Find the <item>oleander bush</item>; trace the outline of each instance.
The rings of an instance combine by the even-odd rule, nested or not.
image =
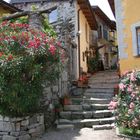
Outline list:
[[[64,55],[63,49],[61,47],[61,43],[54,38],[49,36],[45,33],[38,30],[33,29],[27,24],[8,22],[7,21],[0,24],[0,114],[10,116],[21,116],[28,115],[31,113],[37,112],[39,110],[40,102],[40,98],[42,94],[43,86],[42,88],[43,83],[51,84],[56,81],[59,77],[62,67],[63,67]]]
[[[134,135],[138,133],[140,129],[140,71],[132,71],[130,72],[126,72],[122,77],[119,84],[119,92],[116,96],[113,101],[111,101],[110,105],[110,109],[115,109],[116,119],[116,120],[118,127],[122,127],[121,128],[133,130],[133,133]]]

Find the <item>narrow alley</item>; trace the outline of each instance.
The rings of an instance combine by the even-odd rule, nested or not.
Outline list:
[[[111,100],[114,95],[114,86],[118,83],[119,79],[119,78],[116,71],[102,71],[104,72],[99,72],[91,77],[89,80],[89,88],[85,90],[84,94],[82,94],[79,96],[72,96],[71,99],[72,104],[68,105],[65,105],[64,108],[63,112],[60,112],[60,117],[57,123],[57,129],[52,130],[47,132],[41,140],[91,140],[95,139],[96,140],[121,140],[121,138],[117,137],[115,133],[114,127],[114,121],[115,119],[111,110],[108,109],[108,106]]]

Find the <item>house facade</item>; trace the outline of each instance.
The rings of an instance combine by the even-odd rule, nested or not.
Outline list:
[[[20,11],[22,11],[12,5],[2,0],[0,2],[0,17],[5,14],[17,12]]]
[[[140,69],[140,30],[140,16],[138,15],[140,2],[139,0],[126,0],[128,1],[122,0],[109,0],[109,2],[114,13],[116,17],[117,26],[118,44],[119,48],[120,70],[122,74],[123,72],[135,69]]]
[[[104,69],[111,69],[113,67],[117,67],[115,66],[118,60],[117,50],[116,37],[116,26],[115,22],[110,20],[98,6],[93,6],[93,11],[95,15],[96,20],[98,25],[97,34],[96,32],[97,38],[97,42],[99,50],[99,56],[103,63]]]
[[[60,39],[64,44],[69,56],[69,66],[68,71],[72,80],[77,80],[80,76],[82,72],[86,72],[88,71],[87,62],[88,57],[87,52],[89,52],[91,44],[94,43],[90,38],[90,31],[95,30],[97,29],[97,25],[96,22],[92,9],[88,0],[63,0],[65,1],[59,0],[52,0],[54,1],[46,0],[11,0],[11,3],[18,8],[22,9],[23,10],[31,10],[33,5],[34,5],[39,9],[48,9],[56,6],[56,10],[52,11],[51,12],[48,16],[49,21],[54,27]]]

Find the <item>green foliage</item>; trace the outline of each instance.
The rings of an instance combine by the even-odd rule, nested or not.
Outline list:
[[[51,24],[50,26],[48,19],[46,18],[44,18],[43,23],[43,31],[50,36],[55,37],[55,39],[57,35],[56,34],[56,33],[53,28]]]
[[[62,63],[64,58],[64,54],[61,48],[61,44],[54,38],[50,37],[44,33],[34,29],[30,28],[28,24],[13,23],[7,22],[2,22],[0,25],[0,112],[2,115],[15,116],[19,116],[30,115],[30,113],[38,112],[40,105],[40,99],[42,95],[42,91],[43,89],[42,84],[46,83],[46,80],[48,85],[54,83],[58,79],[63,65]]]
[[[140,130],[135,131],[135,130],[130,128],[126,128],[120,127],[119,130],[121,134],[123,134],[136,137],[140,137]]]
[[[88,63],[88,71],[91,72],[96,72],[98,70],[99,62],[99,55],[97,53],[95,57],[93,57],[89,58]]]

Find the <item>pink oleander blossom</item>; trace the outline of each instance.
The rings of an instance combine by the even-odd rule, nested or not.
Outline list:
[[[129,109],[134,109],[135,107],[135,105],[132,101],[129,106],[131,108]]]
[[[132,84],[131,86],[130,84],[127,88],[127,91],[131,93],[133,90]]]
[[[120,83],[119,86],[120,90],[124,91],[124,90],[126,87],[127,86],[122,83]]]
[[[108,108],[111,110],[113,110],[117,107],[118,103],[119,102],[113,101],[111,101]]]
[[[134,97],[132,98],[136,97],[136,92],[132,92],[131,95],[131,97]]]
[[[130,80],[132,81],[136,81],[136,78],[134,72],[132,72],[130,76]]]
[[[131,109],[129,109],[128,112],[128,114],[133,114],[133,110]]]

